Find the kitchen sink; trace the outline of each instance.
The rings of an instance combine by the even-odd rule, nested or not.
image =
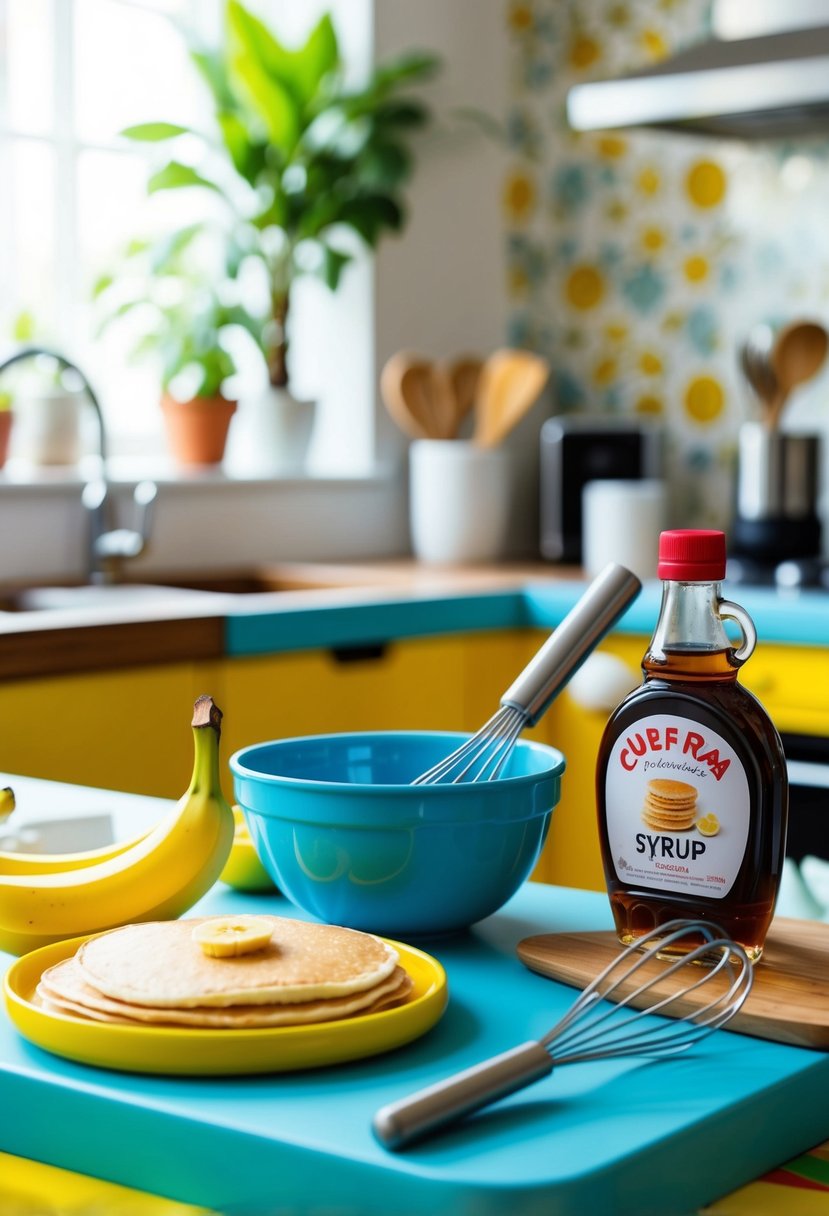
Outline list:
[[[295,567],[288,566],[218,575],[200,574],[165,575],[146,583],[127,581],[111,584],[32,585],[0,588],[0,613],[113,608],[125,608],[202,605],[214,596],[269,594],[290,591],[325,590],[349,585],[341,573],[322,565],[318,569],[302,564]],[[356,577],[355,583],[365,585],[366,580]]]
[[[115,584],[111,585],[48,586],[24,588],[0,597],[0,612],[20,612],[93,609],[104,607],[141,606],[158,606],[172,602],[177,604],[189,601],[203,602],[206,592],[169,586],[145,584]]]

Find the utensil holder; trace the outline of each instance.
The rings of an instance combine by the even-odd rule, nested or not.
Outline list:
[[[410,446],[410,475],[409,496],[411,537],[414,554],[420,561],[438,564],[463,564],[495,560],[503,557],[506,545],[511,504],[511,468],[507,451],[499,448],[489,449],[462,440],[416,440]]]
[[[821,526],[817,511],[821,439],[818,434],[793,434],[770,429],[762,422],[746,422],[739,432],[736,508],[731,547],[734,553],[772,562],[817,555],[821,548]]]

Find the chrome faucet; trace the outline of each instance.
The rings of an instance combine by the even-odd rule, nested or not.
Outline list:
[[[54,360],[63,371],[68,371],[77,376],[95,413],[98,439],[98,475],[85,483],[82,493],[82,503],[88,519],[87,581],[96,584],[118,582],[123,560],[137,557],[146,548],[150,530],[152,505],[157,495],[157,487],[154,482],[145,480],[136,485],[133,498],[137,513],[135,529],[116,527],[113,520],[112,501],[107,475],[108,446],[103,414],[98,400],[87,378],[77,366],[60,353],[46,347],[26,346],[0,361],[0,375],[11,366],[29,359],[46,356]]]

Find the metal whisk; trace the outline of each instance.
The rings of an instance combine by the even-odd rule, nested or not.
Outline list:
[[[447,757],[413,780],[414,785],[494,780],[501,774],[519,736],[525,727],[535,725],[567,682],[609,631],[641,589],[641,584],[635,575],[621,565],[610,563],[597,577],[501,698],[500,708],[479,731]]]
[[[626,949],[586,987],[562,1019],[541,1040],[531,1040],[379,1110],[373,1121],[374,1132],[384,1145],[397,1150],[550,1074],[556,1066],[632,1055],[659,1058],[680,1053],[725,1024],[739,1011],[751,990],[754,974],[744,949],[707,921],[673,920],[647,934]],[[683,951],[676,958],[643,977],[637,974],[666,951]],[[680,971],[688,978],[670,994],[660,996],[655,989]]]

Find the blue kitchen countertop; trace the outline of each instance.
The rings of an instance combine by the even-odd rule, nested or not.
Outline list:
[[[527,883],[501,911],[462,934],[414,942],[437,958],[448,973],[449,1003],[443,1018],[424,1037],[387,1054],[338,1066],[265,1076],[197,1078],[123,1074],[69,1062],[27,1042],[0,1011],[0,1150],[228,1213],[360,1216],[399,1214],[574,1216],[590,1211],[626,1216],[684,1216],[794,1157],[829,1135],[829,1055],[720,1030],[685,1055],[660,1061],[611,1060],[568,1066],[437,1137],[396,1155],[378,1144],[370,1125],[377,1108],[524,1041],[541,1036],[572,1005],[575,991],[528,971],[515,957],[518,941],[533,934],[609,928],[611,921],[605,894]],[[108,811],[129,831],[154,821],[169,802],[40,781],[8,775],[32,818],[48,806],[53,817]],[[305,918],[279,895],[240,895],[219,883],[191,914],[269,913]],[[0,954],[0,971],[13,960]]]
[[[511,590],[395,594],[366,596],[355,588],[353,602],[305,602],[295,606],[286,597],[263,607],[252,597],[225,617],[225,652],[229,657],[386,642],[399,639],[457,633],[529,627],[553,630],[586,587],[584,581],[529,581]],[[725,583],[724,594],[744,606],[755,621],[759,641],[807,645],[829,645],[829,593],[813,590],[788,593],[768,588],[731,587]],[[648,583],[615,628],[622,633],[650,636],[657,618],[661,596],[661,583]]]

